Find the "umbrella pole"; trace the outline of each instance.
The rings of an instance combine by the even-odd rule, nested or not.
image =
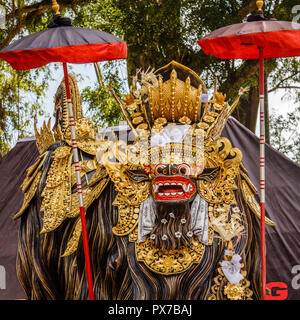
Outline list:
[[[261,280],[262,300],[265,300],[266,290],[266,253],[265,230],[265,121],[264,98],[264,67],[263,48],[259,46],[259,88],[260,116],[260,204],[261,216],[260,220],[261,232]]]
[[[81,179],[79,161],[77,142],[76,138],[74,117],[71,97],[69,81],[67,65],[66,63],[63,63],[64,74],[66,89],[67,101],[68,105],[69,123],[71,134],[73,155],[76,177],[77,191],[79,203],[82,228],[83,245],[84,247],[85,262],[86,272],[88,285],[89,297],[90,300],[94,300],[93,290],[93,286],[91,268],[89,252],[88,239],[86,225],[85,213],[85,209],[83,199]]]

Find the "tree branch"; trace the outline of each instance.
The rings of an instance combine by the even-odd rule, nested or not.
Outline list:
[[[268,90],[269,93],[274,91],[280,88],[284,88],[284,85],[283,87],[280,85],[294,76],[298,75],[298,72],[296,72],[291,75],[279,81],[272,89]],[[286,86],[286,88],[290,88],[290,86]],[[296,86],[295,88],[297,88]]]
[[[35,3],[24,7],[18,8],[13,9],[6,17],[7,21],[11,20],[15,17],[19,17],[18,25],[11,27],[7,36],[0,44],[0,50],[4,48],[9,45],[12,40],[21,30],[23,28],[35,17],[39,15],[44,11],[48,9],[52,8],[52,4],[51,0],[42,0],[41,2]],[[91,1],[85,0],[80,0],[76,1],[72,0],[59,0],[60,8],[73,7],[75,1],[77,5],[82,5],[87,4]]]
[[[43,0],[43,1],[23,7],[18,8],[14,9],[8,14],[7,13],[6,19],[9,20],[13,17],[19,15],[21,15],[35,11],[40,11],[40,12],[44,10],[52,7],[51,0]]]
[[[300,86],[277,86],[279,87],[275,87],[277,88],[273,90],[273,89],[267,92],[269,93],[277,89],[300,89]]]
[[[35,11],[43,11],[47,9],[52,8],[52,1],[50,0],[43,0],[40,2],[36,3],[23,7],[15,9],[15,11],[7,15],[7,19],[8,18],[13,14],[15,15],[27,13]],[[75,5],[83,5],[88,4],[91,2],[87,0],[76,0],[78,1],[70,0],[60,0],[58,1],[57,1],[61,8],[71,7]]]
[[[243,1],[243,6],[239,9],[238,14],[239,17],[244,18],[250,13],[256,9],[256,0],[245,0],[247,1]]]
[[[244,82],[258,70],[259,65],[257,60],[246,60],[240,67],[230,74],[228,75],[228,79],[224,84],[223,82],[222,88],[223,92],[227,92],[227,96],[233,96],[236,91],[241,87]]]

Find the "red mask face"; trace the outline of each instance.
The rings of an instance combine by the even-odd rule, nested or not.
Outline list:
[[[154,178],[152,181],[152,191],[154,198],[155,202],[167,202],[171,203],[176,202],[182,202],[191,201],[196,192],[196,185],[194,181],[191,177],[191,168],[187,164],[173,165],[166,165],[160,164],[155,167],[154,174]]]

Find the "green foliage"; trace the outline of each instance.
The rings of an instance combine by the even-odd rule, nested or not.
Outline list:
[[[48,87],[48,82],[51,78],[51,73],[49,67],[45,67],[33,70],[21,71],[13,70],[9,64],[2,60],[0,60],[0,122],[0,127],[1,131],[0,138],[0,149],[4,155],[15,144],[18,139],[32,134],[33,120],[35,116],[40,116],[44,114],[43,103],[44,93]],[[0,29],[0,49],[6,47],[11,41],[19,39],[29,33],[39,31],[44,27],[44,23],[49,17],[49,13],[36,14],[29,12],[28,14],[22,13],[22,9],[36,1],[19,1],[18,5],[13,1],[0,1],[0,5],[5,7],[6,11],[6,29]]]
[[[102,70],[99,81],[95,83],[93,89],[90,85],[84,89],[81,94],[81,99],[84,107],[85,106],[87,111],[88,109],[86,116],[90,118],[97,127],[101,127],[112,126],[116,125],[118,121],[123,119],[121,111],[112,95],[108,91],[106,88],[110,88],[114,90],[117,96],[120,97],[125,94],[127,90],[123,83],[126,83],[126,79],[121,80],[120,69],[120,65],[123,62],[117,61],[115,62],[109,62],[102,65]]]
[[[300,165],[300,107],[297,107],[292,112],[288,112],[285,116],[278,114],[278,112],[273,112],[270,117],[270,131],[271,143],[274,148],[281,152]]]
[[[3,132],[1,136],[1,149],[4,153],[8,151],[9,147],[15,143],[18,139],[28,135],[32,135],[33,121],[34,117],[44,115],[43,104],[44,93],[48,86],[47,82],[50,78],[49,69],[44,68],[28,71],[16,71],[4,62],[0,62],[0,80],[2,85],[0,89],[0,97],[2,114],[2,128]]]

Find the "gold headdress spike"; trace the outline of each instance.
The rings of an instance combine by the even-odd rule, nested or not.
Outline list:
[[[257,3],[256,4],[259,11],[262,11],[262,6],[263,8],[264,1],[260,0],[259,0],[255,2]]]
[[[61,108],[62,116],[61,122],[60,124],[62,133],[69,128],[69,120],[67,99],[65,82],[63,78],[56,92],[54,100],[55,105],[54,110],[54,115],[59,107]],[[71,93],[74,118],[75,121],[79,119],[83,116],[80,96],[76,78],[73,74],[68,74],[70,86]],[[56,123],[53,129],[57,129],[58,123]]]
[[[82,116],[82,109],[79,91],[76,78],[73,74],[68,74],[69,80],[72,99],[74,118],[75,121],[81,118]],[[65,80],[63,79],[61,83],[61,85],[63,89],[63,105],[64,103],[63,109],[64,113],[63,114],[63,126],[62,131],[67,129],[68,127],[69,129],[69,117],[67,103],[67,96],[66,91]]]
[[[56,15],[60,14],[60,10],[59,12],[60,7],[56,0],[52,0],[52,8]]]
[[[226,101],[226,94],[222,94],[220,91],[219,93],[215,87],[214,99],[208,102],[208,106],[203,115],[200,121],[197,126],[205,131],[205,139],[208,143],[217,139],[221,136],[222,131],[224,128],[228,119],[234,110],[238,103],[242,95],[250,89],[247,87],[240,89],[237,97],[230,106]]]
[[[38,150],[40,154],[44,153],[48,148],[49,146],[55,142],[55,139],[50,127],[50,117],[47,124],[46,123],[44,120],[43,125],[40,129],[40,132],[38,131],[36,122],[34,122],[34,128],[36,140],[36,145]]]

